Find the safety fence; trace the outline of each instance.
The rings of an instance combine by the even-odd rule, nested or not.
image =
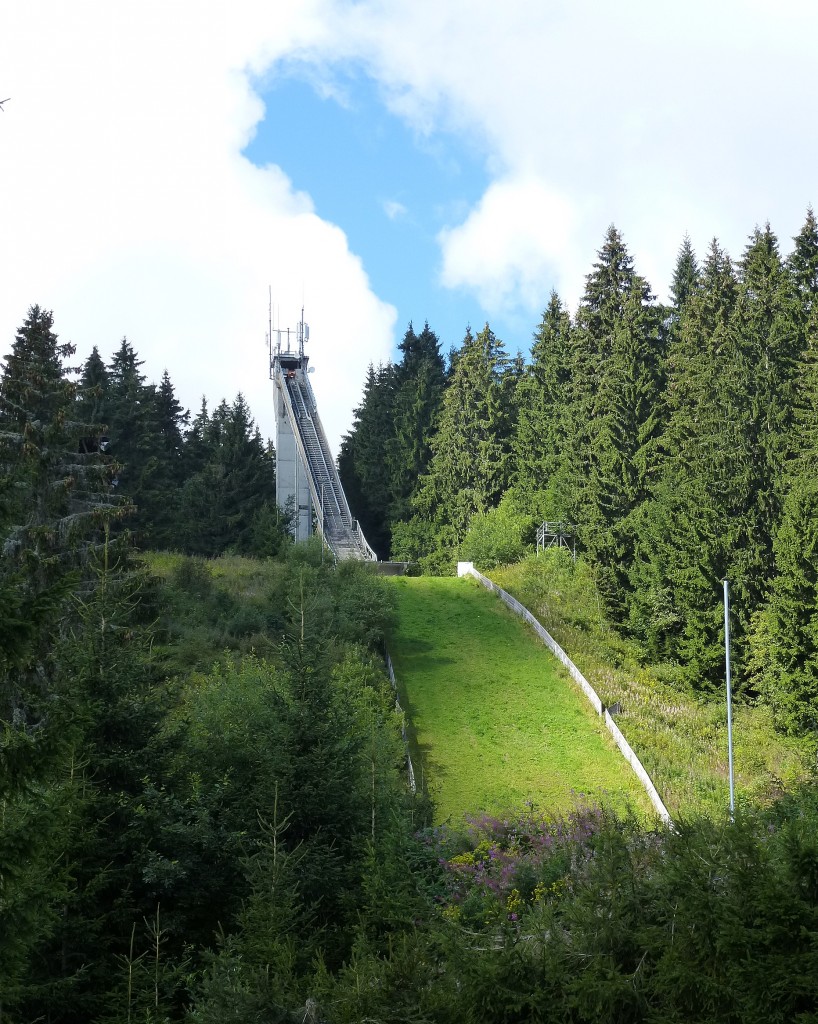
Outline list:
[[[483,586],[497,594],[508,607],[527,622],[546,645],[567,669],[570,675],[581,688],[598,715],[602,717],[617,746],[639,779],[658,814],[666,824],[672,825],[672,819],[649,775],[596,692],[592,686],[560,646],[527,608],[495,583],[475,569],[472,562],[458,562],[458,576],[473,575]]]
[[[389,652],[385,649],[385,657],[386,665],[391,684],[395,695],[395,707],[401,715],[401,730],[404,743],[407,766],[408,782],[410,790],[414,793],[416,792],[416,783],[414,769],[409,749],[409,744],[404,715],[399,700],[397,683],[393,665]]]

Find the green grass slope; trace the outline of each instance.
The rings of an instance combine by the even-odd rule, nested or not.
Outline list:
[[[554,550],[490,572],[491,578],[529,608],[572,659],[606,703],[623,702],[624,708],[616,722],[644,765],[672,816],[677,819],[703,813],[719,818],[726,817],[729,801],[725,694],[697,693],[678,683],[671,665],[651,666],[640,663],[638,650],[620,637],[605,623],[589,568],[579,560],[575,566],[565,553]],[[736,696],[734,708],[734,731],[736,796],[739,807],[763,805],[815,777],[816,738],[786,737],[775,731],[768,708]]]
[[[582,799],[634,806],[649,815],[653,811],[643,790],[600,721],[563,668],[520,620],[473,580],[421,577],[394,579],[398,600],[398,624],[390,639],[390,649],[410,730],[410,743],[418,774],[435,802],[437,821],[457,820],[467,813],[500,813],[531,800],[539,807],[554,812],[566,810]]]

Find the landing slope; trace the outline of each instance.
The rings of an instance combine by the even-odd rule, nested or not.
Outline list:
[[[467,812],[501,813],[530,799],[539,807],[560,812],[574,805],[581,797],[637,807],[647,815],[652,814],[648,799],[594,712],[565,671],[528,628],[488,592],[468,578],[395,578],[398,601],[398,624],[389,644],[410,729],[410,741],[425,783],[436,802],[438,820],[457,819]]]

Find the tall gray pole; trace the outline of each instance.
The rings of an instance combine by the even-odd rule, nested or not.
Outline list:
[[[733,753],[732,714],[731,679],[730,638],[729,605],[729,584],[727,579],[723,579],[724,597],[725,648],[726,668],[727,721],[728,729],[728,757],[730,814],[732,820],[734,818],[735,808]]]

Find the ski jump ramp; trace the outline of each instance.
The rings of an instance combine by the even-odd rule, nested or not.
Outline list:
[[[293,510],[293,532],[296,542],[308,539],[315,525],[336,559],[378,560],[365,538],[358,522],[352,517],[320,419],[315,398],[308,378],[309,359],[304,350],[309,337],[309,328],[304,322],[303,315],[296,331],[269,329],[270,376],[275,385],[276,445],[276,500],[279,507]]]

